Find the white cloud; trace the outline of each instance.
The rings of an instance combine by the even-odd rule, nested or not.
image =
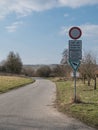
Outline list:
[[[98,4],[98,0],[58,0],[59,4],[62,6],[68,6],[74,8],[87,5],[91,5]]]
[[[82,34],[83,44],[84,42],[83,47],[84,45],[87,51],[87,47],[88,49],[89,50],[93,50],[91,51],[97,52],[96,54],[98,55],[98,50],[97,51],[98,47],[97,48],[98,44],[97,46],[98,38],[98,24],[94,25],[96,24],[84,24],[86,25],[81,25],[80,28],[81,28],[83,33]]]
[[[60,7],[64,6],[74,8],[82,6],[89,5],[98,4],[98,0],[0,0],[0,16],[1,20],[3,18],[10,13],[14,12],[15,13],[19,15],[25,16],[29,14],[34,11],[41,11],[50,9],[56,7]]]
[[[83,36],[89,38],[97,38],[98,36],[98,25],[90,24],[84,24],[86,25],[81,25],[80,28],[81,28],[83,32]]]
[[[56,1],[57,0],[0,0],[0,17],[2,18],[9,14],[10,13],[14,12],[15,13],[19,15],[25,16],[29,14],[34,11],[41,11],[49,9],[53,7],[57,4]]]
[[[13,23],[9,26],[7,26],[5,27],[8,32],[15,32],[19,26],[23,24],[21,21],[18,21]]]

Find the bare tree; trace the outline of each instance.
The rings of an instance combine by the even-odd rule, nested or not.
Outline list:
[[[71,73],[71,68],[69,64],[68,65],[69,61],[68,63],[69,55],[69,50],[67,49],[65,49],[62,54],[62,58],[60,63],[64,66],[62,67],[66,70],[64,72],[67,77],[69,77],[70,71]]]
[[[66,75],[66,70],[65,72],[66,69],[64,65],[56,65],[51,71],[51,75],[55,76],[53,77],[61,76],[62,77]]]
[[[84,62],[82,60],[82,62],[79,68],[79,71],[81,74],[82,79],[84,84],[85,84],[86,77],[85,66]]]
[[[96,89],[96,85],[95,87],[96,83],[96,77],[95,73],[96,67],[96,59],[92,53],[90,52],[89,52],[85,54],[81,64],[80,70],[81,76],[82,74],[84,81],[86,77],[88,81],[88,86],[90,86],[90,83],[91,79],[94,79],[95,83],[94,87],[95,85],[94,89]]]
[[[25,67],[22,69],[22,73],[27,76],[33,77],[35,74],[35,72],[33,68],[29,67]]]
[[[45,65],[45,66],[40,67],[36,72],[36,75],[40,77],[49,77],[51,72],[51,71],[50,67]]]
[[[63,64],[67,65],[68,63],[68,56],[69,52],[68,49],[65,49],[62,54],[62,58],[60,63]]]

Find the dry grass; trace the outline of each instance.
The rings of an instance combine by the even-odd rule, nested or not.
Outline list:
[[[57,105],[60,111],[62,111],[69,114],[74,117],[75,117],[92,126],[94,126],[98,128],[98,83],[97,84],[97,89],[95,90],[94,91],[93,83],[92,81],[91,86],[87,86],[87,83],[85,84],[84,85],[82,81],[77,81],[77,92],[76,90],[77,94],[77,97],[79,101],[78,103],[74,103],[73,101],[74,93],[74,82],[72,81],[58,81],[60,82],[56,82],[57,88]],[[98,78],[97,81],[98,82]]]
[[[3,92],[5,92],[12,89],[17,88],[26,84],[31,83],[34,81],[30,78],[26,78],[14,76],[0,76],[0,90],[1,94]]]

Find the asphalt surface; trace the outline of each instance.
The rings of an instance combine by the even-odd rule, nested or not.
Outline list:
[[[55,101],[56,89],[55,84],[48,80],[42,79],[37,79],[35,83],[26,86],[0,95],[0,130],[94,130],[94,129],[72,118],[67,117],[67,116],[60,113],[53,107],[54,99]]]

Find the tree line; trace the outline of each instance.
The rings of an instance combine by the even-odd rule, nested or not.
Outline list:
[[[88,86],[90,86],[91,82],[91,80],[94,80],[94,89],[96,89],[96,78],[97,76],[96,71],[98,71],[98,67],[96,59],[96,56],[93,55],[92,52],[88,51],[90,52],[86,52],[83,57],[81,61],[81,64],[78,71],[79,71],[81,79],[83,80],[84,84],[85,84],[86,79],[88,82]],[[68,49],[65,49],[62,54],[61,64],[66,65],[64,66],[68,65],[68,58],[69,58],[68,54],[68,52],[69,54]]]
[[[0,72],[3,73],[18,74],[22,74],[26,76],[31,76],[46,77],[56,77],[60,76],[58,77],[66,76],[66,75],[68,72],[68,66],[60,65],[54,65],[56,66],[51,68],[49,65],[45,65],[40,67],[36,70],[35,71],[31,65],[31,67],[27,67],[27,65],[25,68],[20,57],[18,53],[15,54],[12,50],[8,55],[7,58],[0,63]]]
[[[68,51],[69,50],[65,49],[62,54],[62,58],[60,64],[56,65],[54,65],[56,66],[51,68],[50,66],[46,65],[43,66],[39,68],[35,71],[32,67],[24,67],[24,66],[20,57],[18,53],[15,54],[13,51],[9,52],[9,53],[7,57],[4,61],[1,62],[0,67],[0,72],[6,73],[17,74],[22,74],[27,76],[31,76],[46,77],[71,77],[70,74],[72,71],[72,70],[69,64],[68,63]],[[88,81],[88,85],[89,87],[92,79],[94,80],[94,89],[96,89],[96,70],[98,70],[98,66],[96,61],[96,57],[90,52],[87,53],[86,52],[82,59],[81,64],[78,71],[79,71],[80,75],[80,79],[81,78],[85,84],[86,79]]]

